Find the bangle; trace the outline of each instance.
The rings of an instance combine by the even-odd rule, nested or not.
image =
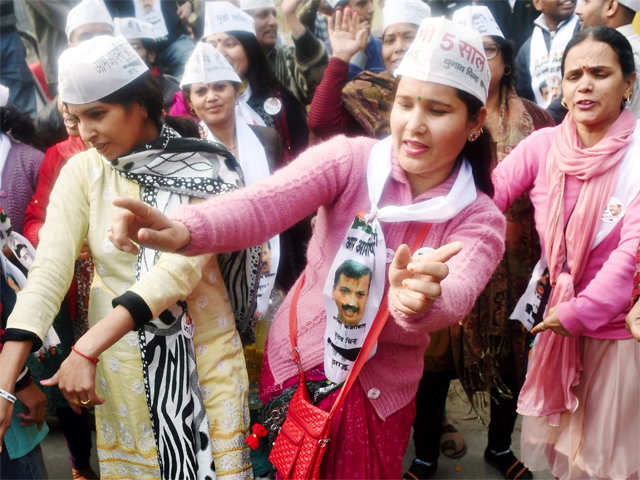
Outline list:
[[[16,400],[16,397],[12,394],[11,393],[0,388],[0,398],[3,398],[10,402],[10,403],[15,404]]]
[[[84,354],[79,351],[74,347],[76,346],[72,346],[71,349],[72,351],[80,356],[93,363],[93,364],[97,364],[99,361],[99,359],[95,357],[91,357]]]

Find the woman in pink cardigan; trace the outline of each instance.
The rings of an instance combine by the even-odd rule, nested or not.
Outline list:
[[[582,30],[568,44],[562,60],[562,81],[563,101],[569,112],[561,126],[535,132],[521,143],[494,171],[495,202],[503,211],[521,193],[528,191],[535,210],[535,221],[548,271],[551,289],[544,319],[530,331],[538,333],[524,386],[519,397],[518,410],[524,416],[521,447],[524,462],[531,470],[550,469],[556,478],[635,478],[640,472],[640,450],[638,446],[640,386],[640,346],[625,328],[625,316],[630,306],[636,253],[640,236],[640,131],[632,114],[625,106],[631,94],[635,73],[632,50],[624,36],[606,26]],[[533,294],[527,301],[534,310],[546,307],[535,300],[535,278]]]
[[[297,310],[299,351],[314,403],[324,409],[331,408],[341,382],[326,381],[337,374],[327,370],[327,357],[336,358],[332,348],[337,337],[326,337],[325,328],[343,315],[353,318],[360,307],[346,304],[338,316],[327,315],[326,284],[335,282],[331,267],[335,257],[344,253],[344,237],[359,212],[370,212],[365,218],[386,247],[374,259],[382,265],[382,276],[364,273],[366,294],[371,298],[378,283],[381,295],[388,295],[391,315],[378,340],[376,354],[368,360],[332,424],[331,438],[321,471],[322,478],[401,478],[402,460],[415,414],[415,394],[422,374],[423,354],[429,342],[429,333],[461,320],[469,311],[504,253],[505,220],[488,196],[493,192],[489,177],[490,152],[487,134],[481,131],[486,112],[484,107],[490,75],[480,36],[471,32],[458,33],[450,20],[427,18],[398,72],[401,77],[391,117],[391,136],[384,140],[339,137],[312,148],[269,178],[216,200],[181,209],[172,220],[141,204],[120,198],[115,204],[128,209],[114,221],[111,238],[115,245],[128,252],[138,249],[130,239],[191,255],[206,251],[228,251],[259,244],[317,210],[317,220],[307,253],[308,261]],[[297,385],[297,368],[292,359],[288,328],[291,293],[284,301],[269,333],[260,392],[272,415],[281,418]],[[424,255],[411,255],[407,245],[412,243],[427,221],[432,225],[422,244]],[[454,59],[474,74],[443,75],[443,66]],[[458,51],[465,44],[476,57],[461,58]],[[343,350],[345,363],[350,353]]]

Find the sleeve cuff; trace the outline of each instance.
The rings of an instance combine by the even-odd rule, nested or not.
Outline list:
[[[293,37],[293,41],[295,46],[295,52],[296,58],[299,63],[304,64],[314,59],[323,48],[323,44],[305,27],[304,33],[298,38]]]
[[[572,305],[572,301],[566,301],[558,305],[558,316],[563,327],[573,336],[579,336],[583,330],[583,328],[578,316],[574,310]]]
[[[32,342],[32,346],[31,351],[34,352],[40,349],[42,345],[42,341],[35,333],[25,330],[14,328],[9,328],[5,330],[3,338],[3,342],[5,343],[9,341],[28,341]]]
[[[134,322],[133,330],[136,331],[142,328],[146,324],[150,322],[153,318],[151,310],[142,297],[135,293],[130,291],[128,291],[118,297],[117,297],[112,300],[112,305],[115,309],[119,304],[128,310]]]
[[[179,221],[185,225],[189,231],[190,235],[190,242],[178,252],[182,255],[193,256],[198,254],[211,252],[211,242],[208,233],[208,223],[202,217],[201,213],[191,206],[184,206],[168,216],[173,220]]]
[[[22,390],[28,386],[32,381],[32,378],[30,373],[27,367],[26,366],[20,374],[15,386],[14,392],[18,392]]]

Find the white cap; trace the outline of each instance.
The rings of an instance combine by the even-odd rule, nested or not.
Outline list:
[[[460,8],[453,13],[452,18],[453,22],[464,27],[469,28],[482,35],[487,36],[496,36],[505,38],[488,7],[483,5],[472,5]]]
[[[180,86],[181,87],[195,83],[209,83],[221,81],[228,81],[237,83],[241,83],[241,80],[226,58],[214,47],[210,44],[206,42],[198,42],[186,64]]]
[[[421,24],[415,38],[394,74],[398,76],[406,76],[426,82],[432,82],[453,87],[464,91],[476,97],[484,103],[486,102],[491,75],[484,50],[481,36],[470,29],[462,29],[451,21],[442,17],[425,19]]]
[[[133,17],[124,17],[120,18],[114,18],[115,29],[114,30],[115,35],[121,35],[128,39],[150,39],[155,40],[156,37],[153,31],[153,26],[149,23]]]
[[[640,9],[640,0],[618,0],[618,3],[632,10],[633,11],[639,11]]]
[[[10,94],[9,88],[1,84],[0,85],[0,107],[3,107],[7,105],[9,97],[9,92]]]
[[[240,0],[240,8],[244,10],[250,10],[266,8],[275,8],[275,4],[274,0]]]
[[[114,25],[112,18],[107,8],[102,0],[82,0],[80,3],[70,10],[67,16],[67,21],[65,31],[68,40],[70,40],[72,34],[75,29],[86,24],[97,23],[109,24],[112,28]]]
[[[203,39],[213,34],[234,31],[244,31],[255,35],[255,23],[252,17],[234,5],[226,1],[205,2],[205,10]]]
[[[431,9],[427,4],[420,0],[386,0],[383,12],[383,32],[390,26],[395,24],[406,23],[419,25],[423,19],[429,17],[431,13]]]
[[[84,104],[99,100],[125,86],[148,70],[147,66],[124,37],[120,36],[115,37],[102,35],[90,39],[64,51],[60,56],[58,62],[58,72],[59,94],[62,101],[66,103],[77,104]]]

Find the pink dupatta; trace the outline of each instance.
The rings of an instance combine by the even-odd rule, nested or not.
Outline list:
[[[548,191],[544,239],[552,289],[547,311],[558,304],[568,301],[575,297],[574,286],[580,281],[601,221],[601,217],[615,186],[618,168],[629,144],[636,124],[634,116],[628,109],[624,109],[603,138],[596,144],[588,148],[583,146],[570,112],[565,118],[554,136],[546,164],[546,176]],[[531,416],[548,416],[548,422],[552,425],[559,425],[559,415],[566,411],[575,411],[579,403],[571,388],[579,384],[582,367],[579,336],[566,337],[547,330],[539,334],[533,352],[526,378],[518,400],[518,413]],[[575,207],[565,227],[564,195],[566,175],[574,176],[583,182]]]

